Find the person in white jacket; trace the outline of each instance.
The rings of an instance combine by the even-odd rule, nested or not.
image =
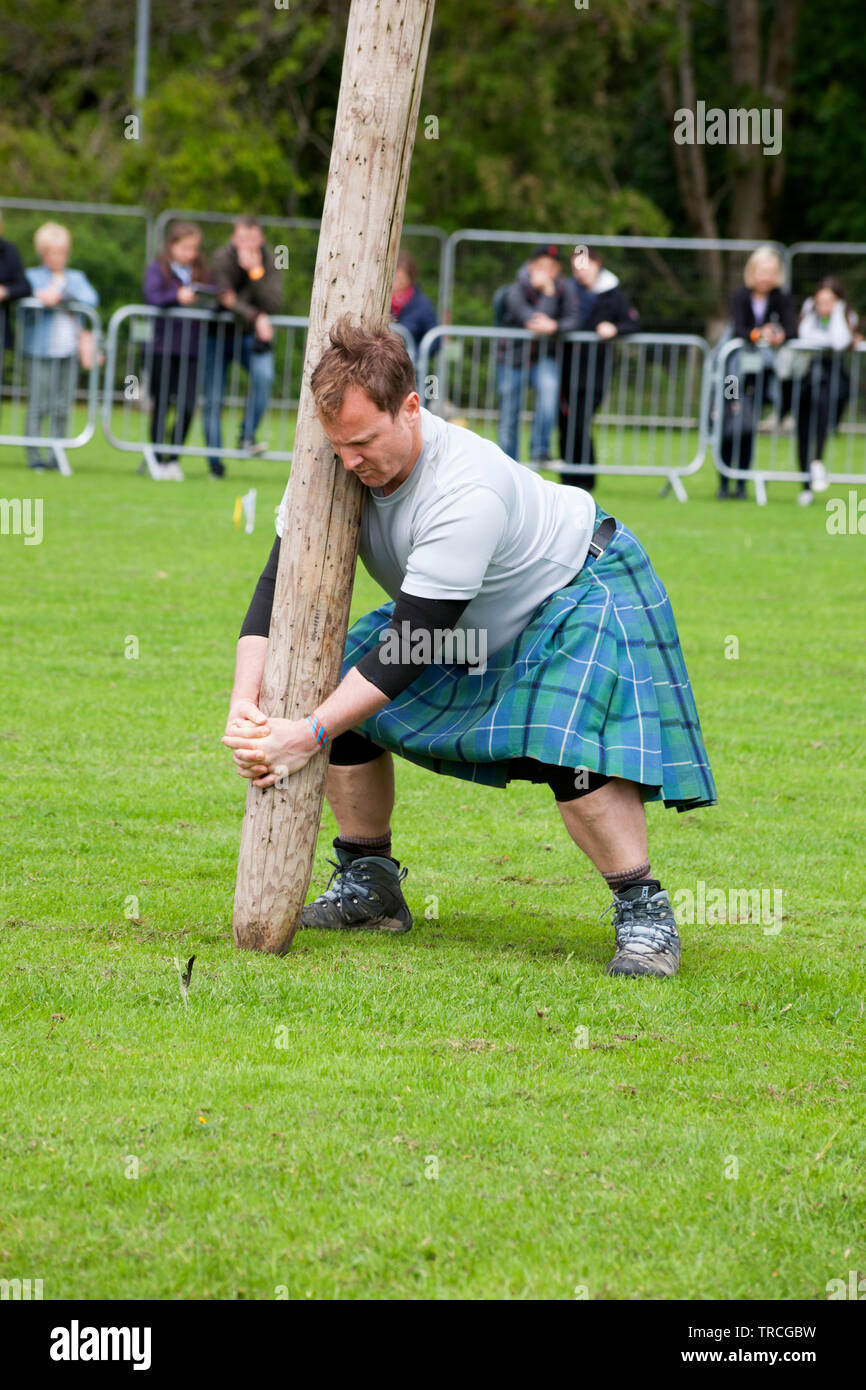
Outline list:
[[[799,341],[815,349],[802,377],[797,410],[797,426],[800,468],[804,479],[804,487],[797,500],[802,505],[810,505],[815,494],[828,488],[827,471],[823,461],[823,452],[828,433],[838,425],[850,393],[850,381],[843,354],[852,346],[856,317],[848,307],[840,281],[832,277],[821,281],[813,297],[806,300],[802,308],[798,333]]]

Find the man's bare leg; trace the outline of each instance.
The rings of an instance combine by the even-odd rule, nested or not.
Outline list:
[[[640,788],[637,784],[614,778],[598,789],[572,801],[556,803],[570,837],[603,875],[627,871],[646,862],[648,858],[648,845],[645,810]]]
[[[649,880],[648,844],[645,810],[640,786],[614,777],[602,787],[575,800],[557,804],[570,836],[607,880],[615,897],[616,954],[608,966],[609,975],[668,977],[677,973],[680,957],[680,941],[668,897],[656,880]]]
[[[383,755],[370,762],[349,766],[330,766],[327,774],[326,797],[337,822],[341,839],[348,840],[357,838],[371,839],[385,835],[389,831],[395,796],[394,766],[392,754],[386,751]]]

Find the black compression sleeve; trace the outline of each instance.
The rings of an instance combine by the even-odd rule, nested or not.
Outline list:
[[[445,600],[424,598],[404,593],[401,589],[396,601],[391,623],[376,648],[365,655],[357,665],[358,672],[392,700],[410,685],[435,657],[434,633],[451,631],[469,603],[468,599]],[[392,648],[398,646],[399,659],[395,659]],[[403,623],[410,625],[404,630]]]
[[[276,536],[268,560],[260,576],[239,635],[241,637],[252,635],[268,637],[271,614],[272,610],[280,549],[280,537]]]

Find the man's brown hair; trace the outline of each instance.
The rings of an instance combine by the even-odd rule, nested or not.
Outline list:
[[[312,374],[311,385],[317,412],[326,420],[333,420],[341,410],[347,389],[354,386],[362,390],[380,411],[386,412],[395,418],[408,394],[416,390],[415,369],[402,340],[386,326],[371,329],[354,325],[345,314],[331,328],[329,334],[331,346],[326,350]]]

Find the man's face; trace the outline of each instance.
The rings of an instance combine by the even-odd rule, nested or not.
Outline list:
[[[572,259],[572,267],[574,276],[578,283],[587,288],[592,288],[598,277],[601,267],[599,263],[585,255],[575,255]]]
[[[542,256],[536,258],[529,263],[529,274],[530,282],[534,288],[542,288],[559,275],[561,267],[559,261],[549,256]]]
[[[262,230],[256,227],[250,228],[241,226],[234,229],[231,240],[239,254],[254,254],[264,245],[264,236]]]
[[[417,392],[410,392],[394,419],[387,411],[381,411],[359,386],[347,389],[341,409],[335,418],[327,421],[320,417],[320,422],[337,455],[347,470],[357,476],[367,487],[398,486],[408,474],[417,457],[419,447],[420,417],[420,400]]]

